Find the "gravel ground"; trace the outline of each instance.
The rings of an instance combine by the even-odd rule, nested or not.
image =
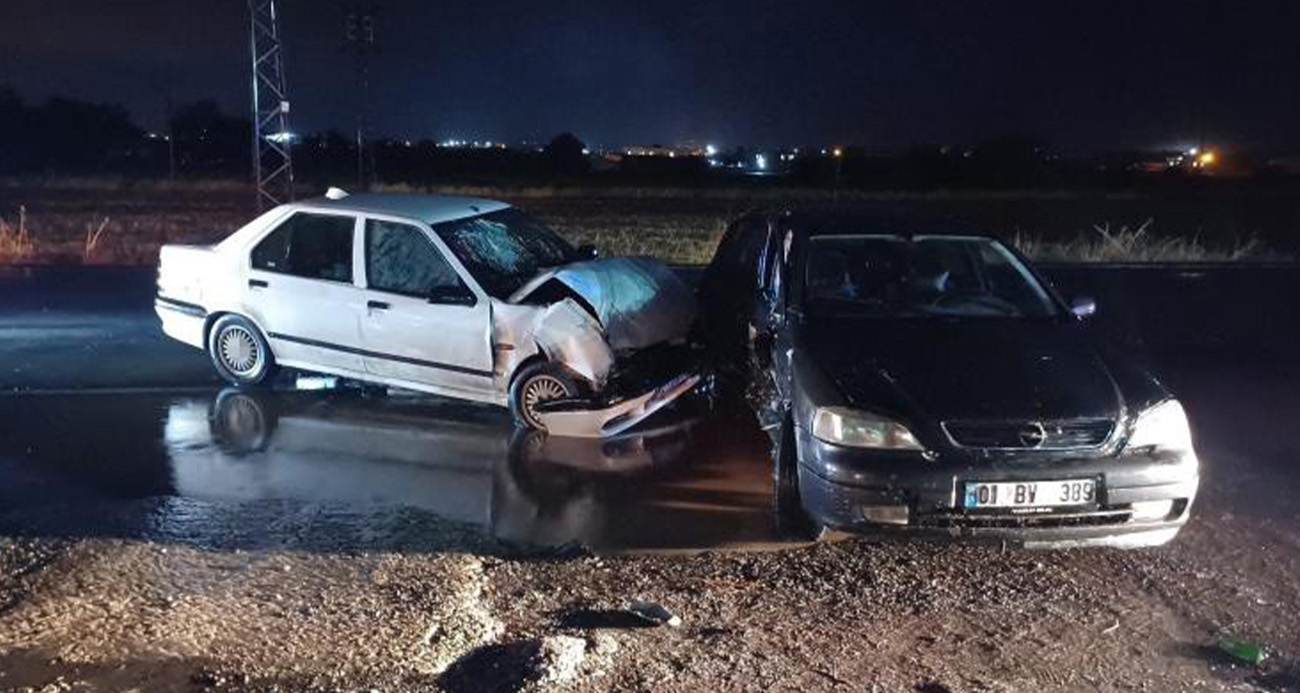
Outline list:
[[[1081,550],[1045,553],[995,547],[834,541],[785,551],[684,556],[594,556],[540,560],[446,554],[339,555],[288,551],[212,551],[142,542],[25,540],[0,542],[0,592],[7,605],[0,620],[0,691],[213,690],[394,690],[497,691],[535,690],[856,690],[911,691],[1130,690],[1299,691],[1300,537],[1294,524],[1267,525],[1225,512],[1202,513],[1173,545],[1150,551]],[[1218,636],[1229,632],[1263,643],[1270,656],[1260,668],[1237,666],[1213,649]],[[658,601],[685,621],[679,628],[647,625],[626,611],[630,599]]]

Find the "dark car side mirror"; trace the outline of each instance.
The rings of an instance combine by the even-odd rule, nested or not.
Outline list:
[[[1097,310],[1097,305],[1095,299],[1088,297],[1076,297],[1070,301],[1070,312],[1078,318],[1083,319],[1093,316]]]
[[[593,244],[581,244],[576,249],[576,255],[579,260],[592,260],[599,257],[599,249]]]
[[[436,286],[429,292],[428,302],[434,304],[472,306],[476,304],[477,300],[473,293],[463,285]]]

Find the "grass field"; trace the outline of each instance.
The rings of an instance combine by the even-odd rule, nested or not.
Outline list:
[[[1016,244],[1037,259],[1091,262],[1225,261],[1290,260],[1297,258],[1300,208],[1291,194],[1150,197],[1134,194],[1055,192],[844,193],[836,197],[829,191],[780,188],[654,188],[562,187],[494,188],[460,186],[432,190],[508,200],[537,215],[575,243],[593,243],[606,255],[652,255],[675,263],[699,263],[708,261],[726,223],[750,208],[791,204],[829,204],[958,218],[977,225]],[[172,242],[206,243],[219,239],[254,217],[250,189],[236,182],[134,183],[92,179],[37,184],[23,181],[0,182],[0,263],[153,264],[160,244]],[[425,192],[398,185],[384,189],[390,192]]]

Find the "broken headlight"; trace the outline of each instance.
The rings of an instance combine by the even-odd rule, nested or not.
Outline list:
[[[1132,450],[1145,448],[1178,451],[1192,451],[1192,445],[1190,429],[1184,410],[1177,400],[1169,399],[1146,410],[1138,416],[1125,449]]]
[[[901,423],[864,411],[841,407],[821,407],[815,411],[812,422],[812,432],[815,437],[825,442],[845,446],[867,448],[922,451],[922,447],[911,432]]]

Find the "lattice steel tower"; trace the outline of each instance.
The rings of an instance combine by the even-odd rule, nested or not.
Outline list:
[[[250,30],[253,134],[252,149],[254,176],[257,188],[256,203],[259,210],[293,200],[294,195],[294,182],[291,152],[291,131],[289,125],[289,106],[281,46],[276,0],[248,0],[251,23]]]

